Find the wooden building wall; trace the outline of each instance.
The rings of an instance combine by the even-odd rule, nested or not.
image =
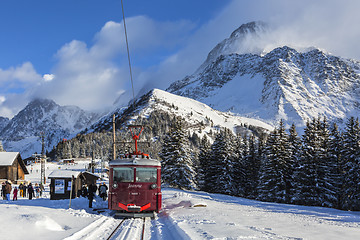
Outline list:
[[[8,169],[8,167],[6,166],[0,166],[0,179],[7,179]]]
[[[0,179],[5,179],[15,182],[18,180],[24,180],[25,178],[25,174],[19,163],[17,158],[11,166],[0,166]]]

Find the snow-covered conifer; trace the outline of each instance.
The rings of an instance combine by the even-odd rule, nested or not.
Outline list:
[[[258,155],[258,150],[257,143],[254,136],[250,136],[248,139],[248,149],[247,154],[243,156],[243,160],[242,162],[244,169],[244,176],[245,174],[244,181],[245,179],[244,186],[244,192],[245,196],[251,198],[255,198],[257,194],[257,188],[259,177],[259,171],[261,163],[261,161]]]
[[[200,151],[198,157],[199,165],[198,172],[197,172],[199,188],[204,191],[209,191],[208,187],[206,184],[206,179],[205,177],[207,172],[209,168],[210,159],[211,145],[205,134],[204,136],[200,142]]]
[[[319,152],[318,156],[319,168],[318,176],[319,174],[319,181],[321,206],[332,207],[336,206],[337,198],[336,186],[337,178],[336,171],[337,167],[337,163],[336,158],[333,158],[330,150],[331,144],[329,125],[325,117],[321,122],[318,118],[317,125],[318,123],[320,146]]]
[[[211,188],[210,191],[212,192],[230,194],[234,194],[236,187],[233,183],[233,169],[235,156],[234,155],[235,150],[234,146],[234,136],[230,130],[226,129],[219,132],[216,136],[215,140],[211,147],[211,156],[210,165],[207,173],[205,176],[207,182],[207,186]]]
[[[196,174],[193,167],[193,157],[192,152],[189,146],[189,140],[187,135],[183,128],[181,119],[177,118],[174,123],[170,131],[164,140],[163,148],[160,156],[162,160],[162,172],[163,180],[171,186],[186,189],[194,189],[196,186]]]
[[[265,152],[265,158],[262,164],[260,172],[260,177],[258,189],[258,198],[262,200],[268,201],[283,202],[290,202],[291,194],[291,190],[293,166],[291,158],[290,149],[288,138],[288,135],[285,131],[283,121],[281,121],[278,129],[275,129],[270,135],[267,142]]]
[[[246,180],[244,161],[244,155],[246,151],[245,152],[245,148],[244,139],[240,136],[242,135],[237,135],[236,138],[235,145],[235,149],[233,173],[233,182],[235,187],[236,185],[234,195],[245,197],[245,193],[244,188]]]
[[[351,117],[346,124],[346,128],[344,134],[344,143],[343,158],[345,162],[345,168],[344,185],[343,189],[344,191],[343,208],[349,210],[360,210],[360,129],[359,120]]]
[[[342,208],[343,196],[344,173],[344,163],[342,154],[343,150],[343,134],[340,132],[336,123],[333,123],[330,129],[330,147],[329,151],[331,160],[335,164],[335,168],[332,173],[334,181],[334,189],[336,196],[336,201],[333,207],[340,208]]]

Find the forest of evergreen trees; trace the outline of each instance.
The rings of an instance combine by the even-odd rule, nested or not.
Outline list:
[[[199,143],[199,152],[197,153],[190,147],[189,138],[182,126],[181,119],[176,122],[165,137],[161,151],[163,182],[172,186],[185,189],[198,189],[209,192],[226,194],[264,201],[314,206],[320,206],[348,210],[360,210],[360,131],[359,120],[352,117],[348,119],[344,131],[339,131],[337,124],[329,124],[326,119],[312,119],[307,122],[303,135],[299,136],[293,124],[287,132],[282,121],[278,127],[267,136],[254,137],[254,135],[244,136],[236,136],[228,129],[222,130],[217,134],[212,144],[205,135]]]

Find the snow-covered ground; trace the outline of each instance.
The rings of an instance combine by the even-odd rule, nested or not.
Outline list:
[[[145,239],[266,239],[360,239],[360,213],[316,207],[309,207],[270,203],[266,203],[218,194],[210,194],[202,192],[196,192],[165,188],[163,192],[163,209],[154,220],[148,221],[145,233]],[[0,239],[14,240],[19,239],[65,239],[69,240],[84,239],[106,239],[120,219],[111,218],[109,210],[99,213],[88,208],[88,201],[84,198],[73,199],[69,209],[69,200],[49,200],[49,193],[45,192],[42,198],[30,200],[21,197],[16,201],[10,201],[0,200]],[[129,220],[124,223],[123,231],[129,231],[126,238],[122,235],[118,239],[135,239],[135,234],[142,222]],[[34,164],[32,173],[25,177],[36,183],[40,177],[39,166]],[[107,207],[107,202],[97,198],[94,204],[94,208],[103,208]],[[61,168],[74,169],[78,170],[85,167],[86,163],[73,166],[61,166]],[[60,166],[53,164],[48,164],[47,175]]]

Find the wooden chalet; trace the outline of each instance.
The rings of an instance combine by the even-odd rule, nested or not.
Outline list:
[[[21,157],[19,152],[0,152],[0,181],[10,180],[11,182],[16,183],[18,182],[16,181],[21,181],[25,180],[25,174],[29,174],[29,173]]]

